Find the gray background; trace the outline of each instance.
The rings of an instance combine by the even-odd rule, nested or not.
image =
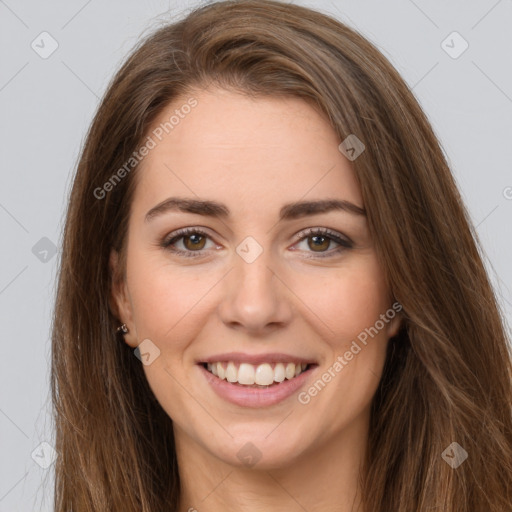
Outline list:
[[[51,510],[52,469],[39,466],[51,462],[51,448],[39,445],[53,440],[49,403],[49,332],[65,200],[83,140],[100,98],[114,70],[139,38],[173,16],[184,12],[200,2],[67,0],[45,2],[0,0],[0,122],[1,158],[0,218],[2,245],[0,260],[0,307],[2,322],[2,357],[0,361],[0,438],[1,442],[0,511]],[[485,250],[485,261],[509,325],[512,317],[511,271],[512,155],[512,0],[456,0],[326,1],[295,1],[330,13],[355,28],[377,45],[410,84],[440,138]],[[32,43],[40,53],[51,49],[51,39],[39,35],[46,30],[58,44],[57,50],[45,59],[31,47]],[[463,40],[449,34],[456,30],[469,45],[465,52],[453,59],[464,46]]]

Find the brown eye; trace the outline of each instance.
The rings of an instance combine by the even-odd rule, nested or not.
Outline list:
[[[339,255],[353,247],[353,242],[347,237],[343,235],[326,228],[310,228],[297,235],[299,242],[296,247],[306,254],[305,258],[326,258]],[[332,243],[334,248],[329,249]],[[303,244],[303,248],[299,247]]]
[[[203,249],[206,241],[206,238],[200,234],[196,234],[188,235],[183,237],[183,244],[187,250],[198,250]]]
[[[323,252],[329,248],[330,243],[332,240],[328,237],[321,235],[317,235],[308,237],[308,247],[312,249],[316,252]]]
[[[209,235],[199,228],[186,228],[173,233],[170,238],[168,237],[161,241],[160,245],[165,249],[180,256],[195,257],[204,256],[208,249],[207,243],[212,241]]]

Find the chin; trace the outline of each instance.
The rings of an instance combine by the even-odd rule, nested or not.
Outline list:
[[[304,449],[303,436],[301,442],[300,435],[297,439],[293,438],[298,434],[296,430],[289,435],[285,431],[270,433],[272,429],[244,428],[244,434],[234,435],[222,446],[209,446],[211,453],[228,465],[251,470],[268,470],[284,468],[293,464]]]

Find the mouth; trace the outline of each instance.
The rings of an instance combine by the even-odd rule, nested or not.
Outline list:
[[[247,388],[255,388],[264,389],[273,387],[277,387],[283,383],[294,380],[301,375],[310,371],[318,365],[316,363],[294,362],[266,362],[253,364],[249,363],[232,361],[215,361],[211,362],[203,362],[199,363],[205,370],[220,380],[238,387]]]

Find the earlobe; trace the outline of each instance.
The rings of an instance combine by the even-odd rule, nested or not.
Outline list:
[[[390,321],[388,325],[388,338],[391,338],[397,335],[401,328],[403,323],[403,316],[401,312],[397,312],[393,318]]]

